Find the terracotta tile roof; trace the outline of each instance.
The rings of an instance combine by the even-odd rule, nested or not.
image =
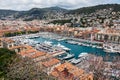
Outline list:
[[[37,52],[29,57],[34,58],[35,58],[46,55],[46,53],[42,52],[38,52],[40,51]]]
[[[8,49],[14,50],[13,49],[23,48],[25,46],[20,45],[18,46],[14,46]]]
[[[33,47],[28,45],[25,45],[26,49],[33,49]]]
[[[58,72],[56,71],[52,71],[51,74],[52,76],[57,77],[59,76]]]
[[[52,59],[51,59],[48,61],[42,63],[42,65],[46,67],[50,67],[60,62],[58,59],[54,58]]]
[[[74,68],[76,67],[71,64],[66,62],[67,63],[61,64],[61,65],[57,67],[58,71],[60,71],[60,72],[64,70],[64,68],[68,68],[69,70],[73,68]]]
[[[63,64],[61,64],[61,65],[56,67],[54,70],[54,71],[51,72],[51,75],[55,77],[60,77],[60,74],[64,71],[65,67],[67,69],[69,73],[73,74],[74,77],[78,77],[78,79],[80,75],[84,74],[84,70],[80,69],[77,67],[67,62]]]
[[[0,38],[1,41],[3,39],[1,38]]]
[[[9,43],[15,42],[15,41],[9,38],[2,38],[2,41]]]
[[[28,50],[21,51],[19,54],[23,56],[28,56],[32,53],[35,53],[37,51],[34,49],[26,49]]]

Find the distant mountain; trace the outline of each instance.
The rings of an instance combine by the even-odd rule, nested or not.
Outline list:
[[[18,12],[19,11],[9,10],[4,10],[0,9],[0,19],[5,19],[3,18],[14,14]]]
[[[14,15],[15,18],[20,18],[24,20],[28,20],[39,19],[44,19],[53,18],[57,17],[55,18],[59,17],[59,13],[61,15],[67,12],[67,10],[59,7],[51,7],[49,8],[34,8],[28,11],[20,12],[19,13]]]
[[[67,10],[57,6],[53,7],[45,8],[42,9],[50,10],[61,11],[67,11]]]
[[[67,10],[56,6],[55,7],[43,8],[33,8],[27,11],[21,11],[7,10],[0,10],[0,19],[8,19],[8,18],[12,19],[10,18],[15,19],[30,20],[38,19],[42,19],[55,18],[56,16],[56,18],[60,16],[58,15],[63,15],[66,11],[67,13]]]
[[[10,19],[8,18],[13,19],[18,19],[27,20],[42,19],[58,19],[63,17],[67,14],[73,14],[71,15],[78,14],[83,14],[81,13],[87,14],[95,12],[97,10],[112,8],[114,12],[115,11],[120,11],[120,4],[103,4],[105,5],[100,5],[88,7],[85,7],[77,9],[72,10],[68,10],[55,6],[56,7],[42,8],[33,8],[27,11],[21,11],[7,10],[0,10],[0,19]]]
[[[105,4],[101,5],[93,6],[89,7],[85,7],[73,10],[71,10],[67,13],[70,14],[79,14],[83,13],[87,14],[95,12],[97,10],[103,9],[107,9],[112,8],[113,10],[113,11],[117,12],[115,11],[120,11],[120,4]]]

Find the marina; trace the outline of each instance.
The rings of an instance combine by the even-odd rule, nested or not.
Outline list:
[[[84,52],[89,54],[93,54],[95,55],[104,57],[109,54],[111,57],[118,56],[120,55],[113,52],[109,52],[109,53],[107,52],[100,46],[90,44],[86,44],[81,42],[76,41],[76,39],[74,40],[70,40],[70,38],[59,36],[55,34],[51,33],[47,33],[47,32],[45,33],[41,33],[28,35],[18,36],[12,37],[12,39],[17,40],[15,41],[20,43],[18,44],[28,44],[36,48],[37,50],[41,50],[49,53],[54,52],[56,52],[61,51],[66,52],[66,51],[71,54],[74,54],[74,57],[71,57],[76,59],[80,57],[79,55]]]
[[[0,80],[39,80],[120,80],[120,0],[109,0],[105,1],[85,0],[49,0],[45,1],[41,0],[13,0],[9,2],[6,0],[1,0],[0,21],[0,76]]]

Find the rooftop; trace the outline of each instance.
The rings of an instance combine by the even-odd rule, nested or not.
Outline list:
[[[50,67],[54,65],[55,65],[60,62],[58,59],[54,58],[52,59],[51,59],[48,61],[41,63],[44,64],[42,65],[46,67]]]
[[[34,58],[35,58],[46,55],[46,53],[42,52],[38,52],[40,51],[37,52],[29,57]]]
[[[2,38],[1,40],[8,43],[12,43],[15,42],[15,41],[9,38]]]
[[[28,50],[24,50],[19,53],[20,55],[25,56],[30,56],[30,54],[35,54],[37,50],[33,49],[26,49]]]
[[[59,77],[60,76],[59,73],[63,72],[65,68],[69,71],[68,72],[74,75],[74,77],[78,77],[83,74],[84,74],[84,70],[80,69],[77,67],[67,62],[63,64],[62,64],[59,66],[55,68],[55,70],[50,74],[55,77]]]

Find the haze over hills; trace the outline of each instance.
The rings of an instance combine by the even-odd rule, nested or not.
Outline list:
[[[74,15],[76,14],[80,14],[84,13],[85,14],[89,14],[95,12],[97,10],[112,8],[114,12],[120,11],[120,4],[105,4],[103,5],[99,5],[95,6],[85,7],[77,9],[71,10],[64,9],[56,6],[55,7],[43,8],[33,8],[27,11],[22,11],[6,10],[0,10],[0,19],[14,19],[12,20],[17,19],[27,20],[42,19],[56,19],[63,18],[67,17],[64,15],[70,15],[70,14]]]

